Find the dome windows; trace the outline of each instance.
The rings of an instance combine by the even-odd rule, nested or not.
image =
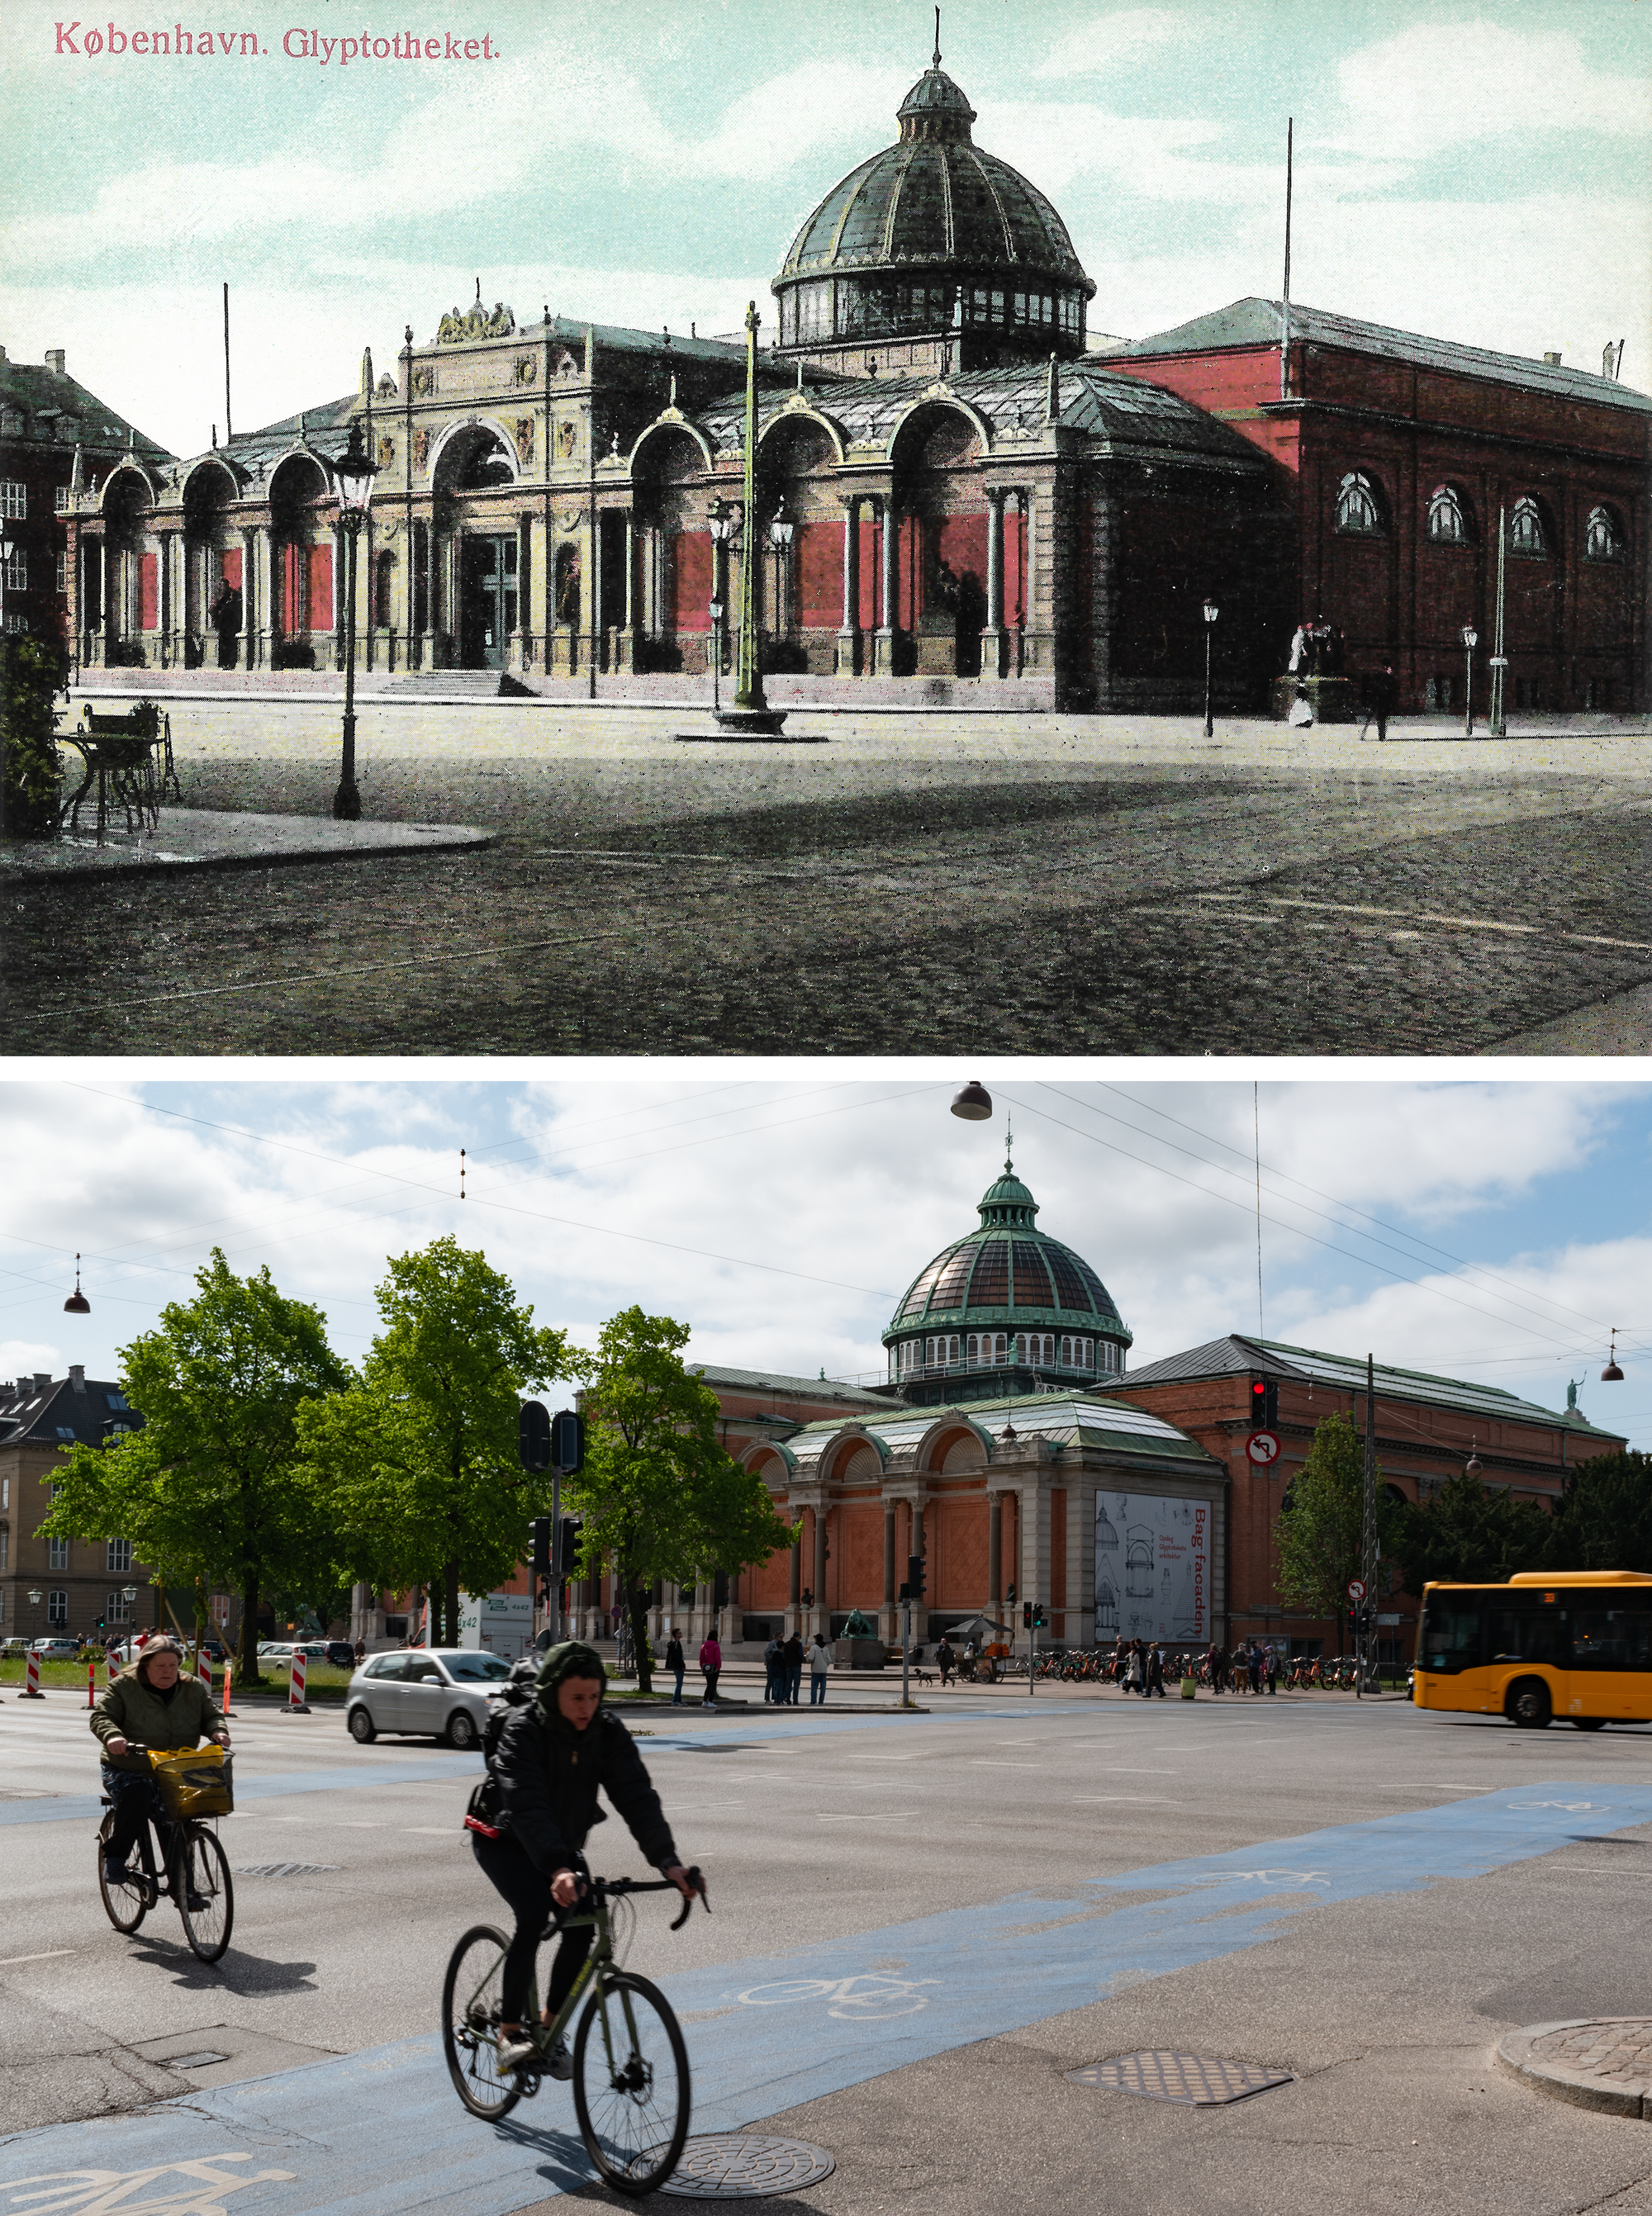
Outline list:
[[[1624,544],[1622,526],[1615,511],[1608,506],[1598,505],[1590,510],[1586,527],[1585,557],[1593,562],[1615,563],[1624,559]]]
[[[1513,552],[1530,557],[1545,558],[1551,551],[1551,537],[1544,514],[1538,501],[1531,496],[1522,496],[1515,502],[1510,518],[1508,545]]]

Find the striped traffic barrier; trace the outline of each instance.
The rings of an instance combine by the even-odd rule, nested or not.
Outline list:
[[[306,1671],[306,1659],[302,1649],[297,1649],[292,1656],[288,1705],[276,1713],[284,1714],[311,1713],[305,1698]]]
[[[43,1699],[39,1684],[40,1664],[38,1653],[31,1648],[27,1658],[27,1684],[23,1697],[33,1699]]]
[[[95,1658],[88,1658],[88,1696],[87,1705],[89,1711],[95,1707],[96,1696],[96,1665]]]
[[[197,1656],[197,1675],[206,1687],[210,1702],[213,1684],[213,1668],[210,1658],[203,1650]]]

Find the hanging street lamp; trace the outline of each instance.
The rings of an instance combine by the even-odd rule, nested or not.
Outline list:
[[[64,1312],[78,1314],[90,1314],[90,1304],[82,1292],[80,1279],[81,1255],[76,1253],[77,1277],[74,1293],[65,1301]]]
[[[770,707],[764,694],[759,662],[757,611],[758,551],[755,516],[755,468],[757,434],[756,345],[759,320],[755,301],[749,303],[745,318],[746,360],[739,635],[736,696],[730,710],[717,710],[716,721],[725,730],[749,736],[780,736],[786,713]]]
[[[1202,611],[1205,627],[1205,706],[1204,735],[1208,739],[1213,736],[1211,682],[1211,661],[1213,631],[1219,612],[1217,604],[1207,598],[1204,602]]]
[[[994,1113],[990,1094],[977,1080],[970,1080],[954,1097],[951,1104],[951,1112],[964,1120],[978,1121],[989,1120]]]
[[[372,487],[377,467],[362,446],[360,418],[352,419],[348,447],[333,464],[339,499],[339,520],[348,539],[346,584],[346,681],[342,728],[342,774],[331,809],[336,820],[358,821],[362,811],[355,779],[355,717],[354,702],[355,644],[356,542],[369,514]]]
[[[1612,1327],[1608,1364],[1601,1372],[1601,1382],[1623,1382],[1624,1375],[1621,1368],[1617,1363],[1615,1351],[1615,1327]]]

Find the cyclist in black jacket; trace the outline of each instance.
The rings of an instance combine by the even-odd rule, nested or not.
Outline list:
[[[501,1734],[492,1770],[498,1787],[496,1837],[472,1829],[472,1849],[484,1871],[513,1911],[516,1928],[502,1969],[499,2059],[502,2070],[513,2070],[536,2053],[521,2029],[539,1937],[554,1907],[565,1912],[575,1905],[581,1882],[576,1861],[592,1825],[607,1819],[596,1800],[600,1787],[625,1819],[644,1856],[692,1901],[694,1891],[678,1856],[657,1794],[624,1722],[601,1705],[607,1671],[596,1651],[576,1640],[551,1647],[537,1676],[535,1698],[510,1716]],[[564,1931],[552,1969],[544,2019],[550,2022],[566,1998],[592,1943],[593,1927],[584,1924]],[[572,2074],[566,2041],[559,2040],[551,2052],[550,2075],[564,2080]]]

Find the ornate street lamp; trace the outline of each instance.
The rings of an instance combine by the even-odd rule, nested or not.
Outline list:
[[[1213,630],[1219,613],[1217,604],[1207,598],[1203,604],[1202,614],[1205,628],[1205,736],[1208,739],[1213,736],[1211,682],[1211,667]]]
[[[775,555],[775,590],[773,628],[777,637],[786,626],[786,605],[785,587],[789,554],[796,526],[786,515],[783,499],[768,526],[770,542]]]
[[[712,632],[712,654],[714,684],[714,717],[720,717],[720,681],[723,633],[722,627],[725,614],[727,577],[726,570],[727,550],[738,523],[737,513],[719,496],[710,505],[709,526],[714,546],[712,594],[709,607]]]
[[[354,769],[355,720],[354,698],[355,654],[355,596],[356,541],[369,514],[372,487],[377,467],[362,446],[360,418],[352,420],[348,447],[333,464],[338,489],[339,519],[348,539],[346,597],[346,683],[342,728],[342,776],[335,795],[332,812],[335,819],[355,821],[361,813]]]
[[[74,1293],[65,1301],[64,1312],[78,1314],[90,1314],[90,1304],[81,1291],[80,1275],[81,1255],[77,1253],[76,1257],[77,1267],[77,1281]]]
[[[718,710],[717,721],[724,728],[753,736],[778,736],[783,727],[786,711],[771,709],[764,695],[759,663],[757,623],[757,547],[755,518],[755,453],[757,440],[756,342],[759,320],[755,302],[749,302],[745,320],[747,354],[744,423],[740,629],[736,697],[730,710]]]
[[[1460,637],[1465,650],[1465,738],[1471,738],[1473,734],[1472,700],[1473,656],[1477,641],[1477,631],[1470,625],[1465,625],[1461,629]]]

